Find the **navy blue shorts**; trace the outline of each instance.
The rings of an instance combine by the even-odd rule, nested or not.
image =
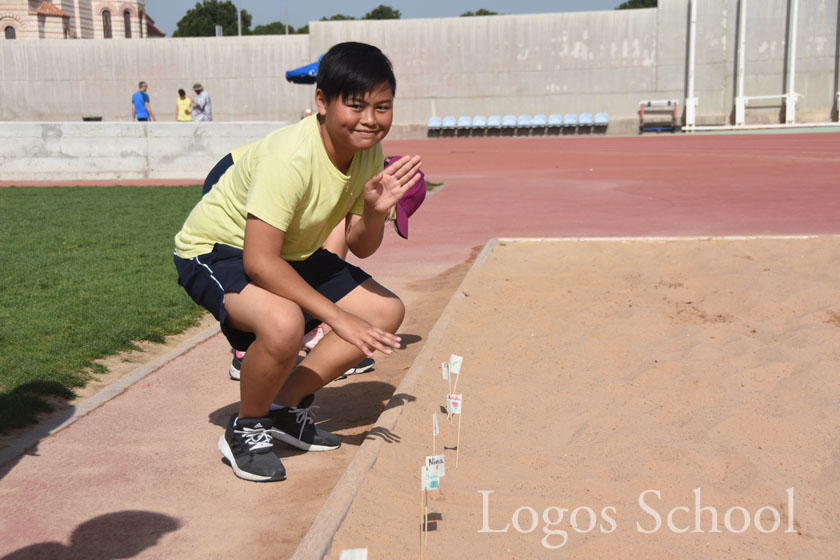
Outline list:
[[[234,329],[227,324],[228,315],[224,305],[225,292],[240,293],[251,281],[244,271],[243,250],[217,243],[212,252],[190,259],[184,259],[174,254],[174,259],[178,274],[178,282],[196,303],[211,312],[220,323],[221,329],[233,348],[244,352],[255,338],[255,334]],[[331,252],[321,248],[304,261],[287,261],[298,274],[312,287],[333,302],[337,302],[371,277],[360,268],[350,264]],[[304,333],[316,327],[321,321],[302,311],[305,323]]]

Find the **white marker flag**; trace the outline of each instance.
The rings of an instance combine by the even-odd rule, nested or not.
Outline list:
[[[462,406],[462,394],[447,394],[447,411],[451,414],[461,414]]]
[[[422,490],[435,490],[439,489],[440,478],[433,473],[428,467],[424,466],[421,468]]]
[[[440,455],[426,456],[426,466],[430,471],[433,475],[440,477],[445,477],[445,455],[441,454]]]
[[[449,369],[450,373],[460,374],[461,364],[462,366],[463,357],[455,354],[451,354],[449,362]]]
[[[435,413],[437,412],[433,413],[433,435],[436,436],[439,434],[439,427],[437,413]]]
[[[450,378],[449,363],[445,362],[441,363],[442,374],[443,380],[447,380],[447,382]]]
[[[367,552],[368,552],[367,547],[363,549],[346,549],[342,550],[338,560],[367,560],[368,557]]]

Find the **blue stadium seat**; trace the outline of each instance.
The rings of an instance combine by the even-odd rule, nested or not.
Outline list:
[[[441,117],[433,116],[429,118],[427,126],[428,130],[440,130],[442,126],[442,121]]]
[[[502,121],[500,115],[492,115],[488,117],[487,124],[487,129],[493,128],[497,129],[501,128]]]
[[[608,113],[604,112],[599,112],[595,114],[594,121],[594,125],[600,127],[606,127],[609,121],[608,117]]]
[[[545,114],[536,114],[531,122],[532,127],[536,128],[548,126],[548,122],[547,118]]]
[[[577,114],[569,113],[564,115],[563,122],[563,126],[568,128],[569,127],[577,127]],[[445,126],[445,121],[444,124]]]
[[[531,119],[530,115],[524,114],[518,116],[517,121],[517,128],[531,128],[532,124],[531,123]]]
[[[470,116],[460,116],[457,121],[457,130],[469,130],[472,125],[472,120]]]
[[[580,113],[578,122],[581,127],[589,127],[593,126],[593,117],[591,113]]]
[[[447,130],[455,130],[457,122],[455,116],[446,116],[443,118],[442,129]]]
[[[562,114],[550,114],[548,118],[548,127],[561,127],[563,124],[563,118]]]
[[[486,116],[482,115],[476,115],[472,120],[472,129],[482,129],[487,128],[488,124]]]
[[[501,124],[502,128],[516,128],[516,115],[506,115],[502,118],[502,122]]]

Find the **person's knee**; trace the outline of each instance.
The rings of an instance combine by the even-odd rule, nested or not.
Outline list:
[[[339,302],[339,306],[382,329],[393,332],[401,325],[405,315],[405,307],[401,299],[392,292],[372,280],[353,291],[347,299]]]
[[[277,360],[284,360],[296,355],[300,350],[303,335],[304,323],[302,314],[279,314],[273,314],[257,329],[256,336],[266,350]]]
[[[381,312],[383,320],[386,324],[385,325],[389,330],[394,331],[401,325],[404,319],[406,310],[404,304],[400,298],[396,296],[384,298]]]

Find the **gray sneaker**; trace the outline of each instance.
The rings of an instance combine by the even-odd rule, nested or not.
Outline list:
[[[362,359],[359,363],[349,369],[343,374],[335,380],[339,380],[346,379],[350,375],[364,373],[372,370],[375,366],[375,359],[366,357]]]
[[[326,451],[340,448],[341,441],[339,437],[316,426],[314,422],[315,417],[313,408],[314,395],[307,395],[297,407],[286,407],[270,411],[269,416],[272,426],[266,430],[272,437],[292,446],[305,451]]]
[[[274,445],[269,433],[271,426],[271,419],[266,417],[262,418],[237,418],[235,413],[231,418],[225,433],[220,438],[218,444],[219,450],[228,461],[236,476],[245,480],[262,482],[269,481],[280,481],[286,478],[285,469],[281,461],[273,452]]]

